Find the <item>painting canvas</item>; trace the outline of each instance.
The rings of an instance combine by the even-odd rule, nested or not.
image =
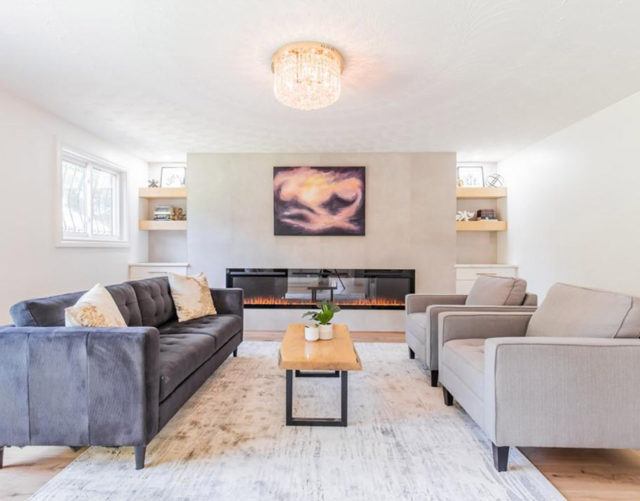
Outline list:
[[[273,188],[274,200],[274,235],[365,235],[365,167],[318,167],[298,166],[296,167],[274,167],[274,184]]]

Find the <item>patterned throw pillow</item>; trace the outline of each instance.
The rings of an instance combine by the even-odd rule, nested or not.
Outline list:
[[[99,284],[96,285],[80,297],[74,306],[69,307],[65,309],[65,327],[128,327],[113,298],[106,288]]]
[[[175,304],[179,322],[181,322],[202,317],[209,315],[213,315],[217,314],[207,280],[203,273],[194,276],[186,276],[175,274],[168,274],[171,295]]]

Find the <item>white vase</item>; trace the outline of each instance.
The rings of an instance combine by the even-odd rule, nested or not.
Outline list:
[[[329,340],[333,338],[333,325],[331,324],[327,324],[325,325],[320,325],[319,328],[319,338],[322,340]]]
[[[318,327],[316,326],[305,326],[304,330],[305,340],[308,341],[316,341],[318,340],[320,336],[320,332]]]

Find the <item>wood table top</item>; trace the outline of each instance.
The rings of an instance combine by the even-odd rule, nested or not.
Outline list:
[[[287,370],[320,370],[351,371],[362,370],[362,365],[351,338],[348,327],[344,324],[333,324],[333,340],[320,340],[312,342],[306,341],[304,337],[304,324],[298,323],[289,325],[282,341],[279,353],[279,368]]]

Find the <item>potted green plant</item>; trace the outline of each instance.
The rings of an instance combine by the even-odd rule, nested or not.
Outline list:
[[[336,313],[340,312],[340,308],[335,304],[328,301],[324,301],[317,305],[320,311],[309,311],[303,314],[303,317],[309,317],[317,324],[319,332],[319,338],[323,340],[333,339],[333,328],[331,321]],[[305,337],[309,340],[307,337],[307,328],[305,328]]]

